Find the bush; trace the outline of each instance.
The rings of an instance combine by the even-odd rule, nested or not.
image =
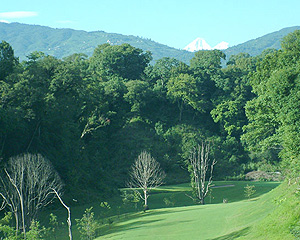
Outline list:
[[[169,196],[171,197],[165,197],[163,200],[166,206],[170,207],[174,207],[175,203],[176,203],[175,196],[173,193],[172,195]]]
[[[81,219],[76,219],[76,220],[81,237],[82,240],[91,240],[95,238],[96,236],[96,232],[99,227],[99,225],[94,218],[94,214],[92,211],[93,207],[86,209]]]
[[[248,173],[247,173],[245,177],[246,180],[263,181],[282,181],[283,179],[284,178],[280,172],[273,172],[257,171],[253,171]]]
[[[244,192],[245,198],[246,196],[249,200],[250,198],[250,197],[254,195],[255,191],[256,193],[255,187],[254,185],[250,185],[246,184],[248,185],[244,187]]]
[[[40,226],[40,223],[38,221],[34,220],[31,221],[30,229],[26,234],[26,239],[29,240],[42,240],[46,236],[48,232],[46,228],[42,226]]]

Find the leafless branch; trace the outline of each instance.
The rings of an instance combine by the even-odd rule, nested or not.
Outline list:
[[[55,196],[52,189],[59,191],[62,189],[62,183],[59,176],[53,168],[50,162],[44,158],[39,154],[29,154],[29,153],[10,158],[8,162],[7,166],[4,170],[4,175],[0,182],[0,187],[1,197],[3,198],[7,205],[15,215],[16,223],[16,230],[19,230],[18,219],[22,219],[22,230],[25,237],[26,234],[26,226],[28,227],[32,219],[36,217],[39,210],[50,203]]]
[[[72,237],[71,224],[72,226],[71,221],[71,212],[69,207],[65,204],[60,196],[56,190],[56,189],[53,188],[52,190],[55,194],[59,200],[62,205],[67,209],[68,215],[67,221],[68,225],[69,235],[69,239],[72,240]]]
[[[212,185],[212,181],[214,165],[217,163],[215,160],[211,160],[209,156],[210,152],[210,148],[211,143],[209,142],[202,141],[201,145],[199,144],[198,143],[198,147],[193,149],[190,156],[189,161],[191,168],[193,179],[193,184],[196,191],[196,197],[198,201],[202,204],[204,204],[204,200],[208,193],[210,188]],[[208,177],[207,175],[208,171],[210,168],[209,175]]]
[[[138,189],[142,189],[143,193],[142,195],[138,190],[137,193],[139,194],[140,198],[144,200],[144,205],[147,206],[147,198],[148,200],[150,190],[158,187],[162,184],[164,179],[166,175],[164,171],[160,168],[160,164],[146,151],[142,151],[141,153],[135,161],[131,168],[130,175],[130,179],[127,185],[131,188],[136,190]]]

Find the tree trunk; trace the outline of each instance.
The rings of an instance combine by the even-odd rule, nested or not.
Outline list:
[[[15,209],[14,213],[15,217],[16,231],[16,236],[17,238],[19,228],[19,224],[17,211]]]
[[[148,207],[147,200],[148,197],[147,190],[144,190],[144,207],[147,208]]]
[[[71,212],[69,207],[64,203],[62,199],[58,193],[55,189],[52,189],[54,193],[55,193],[59,200],[62,205],[67,209],[68,215],[67,221],[68,225],[69,235],[69,239],[72,240],[72,233],[71,224],[72,226],[71,221]]]

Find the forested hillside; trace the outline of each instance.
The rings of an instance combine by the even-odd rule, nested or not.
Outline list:
[[[147,150],[160,162],[167,175],[167,183],[183,182],[189,179],[185,163],[194,144],[202,139],[211,139],[214,143],[214,154],[218,161],[216,169],[216,179],[240,174],[244,169],[249,158],[242,146],[239,137],[242,125],[247,122],[242,104],[252,97],[247,74],[254,69],[256,60],[247,55],[240,55],[233,58],[228,68],[221,70],[220,62],[225,56],[220,50],[198,52],[192,60],[190,66],[173,58],[162,58],[153,66],[149,64],[151,60],[151,53],[143,51],[128,44],[116,45],[104,44],[95,49],[92,57],[88,58],[77,53],[61,60],[51,56],[46,56],[40,52],[33,52],[25,62],[19,63],[10,45],[6,42],[1,42],[1,78],[1,157],[5,160],[12,156],[25,152],[40,153],[51,161],[65,182],[67,191],[78,198],[100,195],[107,194],[124,185],[128,175],[128,169],[141,150]],[[230,119],[216,112],[211,115],[211,111],[219,108],[235,98],[239,98],[239,104]],[[230,123],[230,127],[223,128],[223,120]],[[231,112],[225,108],[222,113]]]
[[[186,63],[193,57],[193,53],[169,47],[151,40],[135,36],[130,36],[113,33],[108,33],[101,31],[89,32],[70,29],[56,29],[48,27],[36,25],[31,25],[16,23],[11,23],[9,24],[0,22],[0,39],[9,42],[14,49],[15,53],[21,60],[25,60],[27,55],[34,51],[41,51],[46,54],[54,56],[60,59],[75,53],[84,53],[90,57],[97,46],[105,43],[109,43],[113,45],[120,45],[124,43],[127,43],[137,48],[141,48],[145,51],[151,51],[153,55],[153,59],[157,60],[163,57],[174,57]]]
[[[300,26],[294,26],[296,27],[291,27],[285,28],[275,32],[267,34],[261,37],[254,39],[248,41],[229,48],[225,50],[224,51],[227,56],[235,55],[242,52],[244,53],[248,53],[252,56],[256,56],[260,54],[266,49],[277,49],[277,50],[281,48],[281,41],[283,37],[290,33],[300,29]]]
[[[26,61],[20,63],[9,43],[3,41],[0,46],[0,105],[0,151],[3,166],[10,157],[26,152],[39,153],[49,159],[65,183],[65,188],[69,197],[88,200],[113,194],[118,188],[125,186],[130,166],[142,150],[149,151],[154,158],[158,160],[167,174],[166,183],[189,182],[187,163],[191,148],[203,140],[210,140],[213,144],[211,154],[216,161],[214,179],[241,179],[248,171],[260,169],[270,171],[288,169],[288,172],[297,172],[299,164],[298,93],[300,32],[296,31],[284,38],[281,50],[266,51],[255,57],[243,53],[231,56],[226,68],[221,68],[221,60],[225,58],[225,54],[218,50],[196,52],[189,65],[174,58],[161,58],[154,65],[150,65],[151,54],[128,44],[116,45],[104,44],[97,47],[89,58],[81,54],[74,54],[62,60],[39,52],[32,52]],[[288,168],[282,168],[281,162]]]
[[[153,62],[165,57],[175,58],[187,64],[194,55],[194,53],[169,47],[151,40],[135,36],[129,36],[113,33],[108,33],[101,31],[89,32],[70,29],[56,29],[44,26],[15,23],[6,24],[0,21],[0,39],[10,43],[14,50],[16,56],[22,60],[26,60],[26,56],[35,51],[41,51],[48,55],[61,59],[75,53],[83,53],[90,57],[97,46],[105,43],[109,43],[113,45],[119,45],[127,43],[135,47],[152,53]],[[229,48],[224,51],[228,60],[231,55],[235,55],[242,52],[255,56],[260,55],[264,49],[271,48],[280,49],[280,43],[282,38],[289,33],[299,29],[300,27],[289,27],[263,36]]]

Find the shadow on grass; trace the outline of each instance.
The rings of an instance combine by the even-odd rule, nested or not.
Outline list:
[[[154,220],[140,220],[124,224],[109,226],[109,228],[102,228],[100,236],[103,236],[112,233],[116,233],[120,232],[124,230],[131,230],[141,228],[146,225],[149,224],[161,221],[163,219],[158,219]]]
[[[235,239],[239,237],[246,236],[250,228],[251,227],[248,227],[244,228],[240,230],[236,231],[226,235],[212,239],[209,240],[231,240]]]
[[[176,209],[178,210],[171,209],[173,210],[155,211],[151,211],[151,210],[145,213],[141,213],[139,216],[135,215],[131,216],[128,216],[124,219],[122,219],[118,221],[114,224],[110,226],[107,225],[102,227],[100,236],[103,236],[109,234],[115,234],[120,235],[122,231],[126,230],[131,230],[146,227],[150,224],[162,221],[165,219],[161,218],[155,219],[150,220],[144,219],[145,217],[158,215],[162,215],[172,213],[189,211],[193,211],[195,209]],[[186,222],[190,222],[188,221],[180,221],[181,223]],[[165,225],[169,225],[171,223],[169,223]]]

